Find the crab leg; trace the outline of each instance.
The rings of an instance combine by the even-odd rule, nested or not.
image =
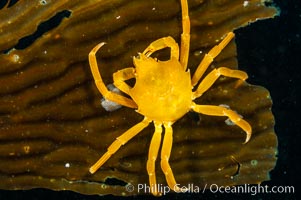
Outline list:
[[[155,131],[154,133],[150,144],[148,157],[147,164],[147,170],[149,177],[149,182],[152,194],[157,195],[161,195],[158,193],[156,181],[155,166],[155,162],[157,158],[158,153],[161,141],[162,125],[160,124],[154,123],[155,125]]]
[[[116,139],[108,148],[106,153],[92,166],[91,166],[89,170],[92,174],[96,172],[111,156],[112,155],[123,145],[125,144],[140,132],[146,127],[149,125],[150,122],[151,121],[146,118],[143,118],[145,119],[128,130],[120,136],[116,138]]]
[[[170,57],[172,58],[172,57],[178,60],[179,56],[179,49],[178,45],[172,37],[168,36],[169,37],[164,37],[157,40],[153,42],[144,50],[143,54],[147,56],[148,57],[153,53],[158,50],[163,49],[167,47],[170,47],[171,51]]]
[[[165,132],[161,152],[161,168],[165,175],[167,183],[169,187],[170,188],[175,191],[178,192],[180,191],[180,188],[178,187],[171,168],[169,162],[172,146],[173,136],[172,137],[173,131],[171,125],[172,124],[164,124]]]
[[[95,83],[99,91],[103,96],[106,99],[112,101],[121,105],[133,108],[137,108],[137,107],[136,103],[132,100],[121,95],[115,93],[108,90],[103,81],[99,71],[98,68],[96,57],[95,55],[98,50],[106,43],[102,42],[94,47],[89,54],[89,60],[90,66]]]
[[[180,62],[184,69],[185,70],[186,70],[188,62],[189,53],[190,45],[190,21],[188,11],[188,7],[187,0],[181,0],[182,14],[182,27],[183,31],[181,35],[181,39],[180,56]]]
[[[219,54],[232,39],[234,37],[234,33],[233,32],[229,32],[223,40],[219,44],[215,46],[206,54],[197,68],[192,78],[192,86],[195,86],[203,75],[216,56],[220,55]]]
[[[193,99],[200,97],[203,93],[207,91],[221,75],[228,77],[235,78],[237,78],[243,81],[245,81],[248,77],[247,73],[243,72],[245,71],[235,70],[230,69],[223,67],[219,67],[221,68],[214,69],[205,77],[199,85],[195,92],[193,92]]]
[[[132,88],[129,85],[124,82],[125,81],[131,79],[135,77],[135,69],[133,68],[125,68],[123,69],[118,71],[113,74],[113,78],[115,87],[116,87],[123,92],[129,95],[129,90]]]
[[[196,112],[207,115],[216,116],[225,116],[229,117],[230,120],[245,131],[247,136],[244,143],[246,143],[250,140],[252,132],[252,129],[249,123],[242,119],[242,117],[236,113],[236,112],[225,107],[220,106],[204,105],[198,105],[194,103],[192,105],[192,109]]]

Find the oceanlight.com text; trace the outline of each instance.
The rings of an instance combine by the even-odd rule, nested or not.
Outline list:
[[[247,184],[235,186],[220,186],[217,184],[205,184],[204,187],[200,187],[194,184],[190,184],[186,185],[177,184],[176,186],[180,189],[179,193],[203,193],[208,192],[212,193],[231,194],[248,194],[252,195],[261,194],[272,194],[295,193],[295,189],[294,186],[277,186],[259,185],[261,184],[255,185]],[[160,184],[152,185],[152,187],[147,184],[139,184],[136,186],[129,184],[126,187],[127,192],[134,192],[147,194],[148,193],[153,193],[150,191],[156,191],[164,195],[172,191],[172,189],[166,185]]]

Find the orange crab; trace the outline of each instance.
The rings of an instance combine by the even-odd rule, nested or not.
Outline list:
[[[155,130],[150,144],[148,158],[146,166],[151,190],[154,195],[159,195],[156,185],[155,163],[161,142],[162,126],[165,132],[161,150],[161,168],[165,175],[168,186],[173,190],[178,192],[181,191],[177,184],[169,163],[169,159],[172,147],[173,135],[172,124],[191,110],[202,114],[216,116],[226,116],[234,123],[243,129],[246,133],[246,138],[245,143],[248,142],[251,136],[251,126],[237,113],[224,106],[206,105],[198,105],[192,101],[202,96],[202,94],[208,90],[220,76],[225,76],[233,78],[237,78],[243,81],[247,78],[247,74],[243,71],[230,69],[223,67],[212,70],[199,84],[195,90],[194,88],[212,61],[231,40],[234,36],[233,32],[228,33],[224,39],[207,53],[199,65],[192,78],[187,67],[189,53],[190,37],[190,22],[188,12],[187,0],[181,0],[182,14],[182,24],[183,32],[181,35],[181,43],[180,50],[178,45],[172,37],[167,37],[161,38],[151,43],[144,51],[133,58],[134,67],[122,69],[113,74],[114,84],[118,89],[131,97],[131,99],[108,90],[103,81],[99,72],[95,54],[105,43],[101,43],[94,47],[89,54],[89,62],[96,86],[105,99],[112,101],[124,106],[137,109],[136,111],[144,116],[143,120],[128,130],[120,136],[108,147],[107,152],[88,170],[92,173],[95,173],[120,147],[125,144],[140,132],[152,122],[154,123]],[[152,53],[161,49],[169,47],[171,51],[169,60],[165,61],[160,61],[155,58],[150,57]],[[137,79],[133,88],[124,82],[132,78]]]

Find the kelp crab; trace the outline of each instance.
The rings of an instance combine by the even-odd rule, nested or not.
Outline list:
[[[161,150],[161,168],[165,175],[169,188],[177,192],[181,191],[176,182],[169,161],[172,147],[173,135],[172,124],[191,110],[202,114],[216,116],[225,116],[245,131],[247,135],[245,142],[246,144],[251,136],[252,129],[249,123],[243,120],[241,116],[224,105],[217,106],[213,105],[198,105],[193,102],[194,99],[198,98],[211,87],[220,76],[224,76],[233,78],[237,78],[243,81],[247,79],[247,74],[242,71],[221,67],[213,70],[199,83],[201,77],[214,59],[231,40],[234,36],[233,32],[228,33],[226,37],[206,54],[196,70],[191,81],[190,73],[187,69],[190,41],[190,22],[188,12],[187,0],[181,0],[182,14],[182,25],[183,31],[181,35],[181,43],[180,50],[178,45],[172,37],[163,37],[151,43],[138,57],[134,57],[134,62],[135,68],[125,68],[113,74],[114,81],[114,85],[120,90],[131,97],[131,99],[108,90],[103,81],[99,71],[95,54],[105,43],[101,43],[94,47],[89,54],[89,60],[91,69],[97,88],[104,97],[106,99],[130,108],[136,108],[136,111],[144,116],[143,120],[128,130],[120,136],[108,147],[107,152],[88,170],[93,174],[123,145],[124,145],[152,122],[154,123],[155,130],[150,144],[147,163],[147,169],[151,191],[154,195],[158,195],[157,184],[155,170],[155,163],[161,142],[162,126],[164,127],[165,133]],[[161,62],[156,58],[152,58],[150,54],[165,48],[170,48],[170,60]],[[134,87],[130,87],[125,81],[133,78],[137,79]],[[193,92],[191,88],[198,85]]]

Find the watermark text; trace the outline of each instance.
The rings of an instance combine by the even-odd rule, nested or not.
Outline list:
[[[273,186],[257,184],[257,185],[248,184],[232,186],[221,186],[217,184],[205,184],[202,188],[194,184],[188,184],[186,185],[176,184],[173,189],[166,185],[160,184],[156,184],[151,186],[147,184],[139,184],[135,186],[129,183],[126,187],[127,192],[134,192],[146,194],[154,192],[164,195],[172,191],[179,193],[203,193],[208,192],[212,193],[231,194],[248,194],[253,195],[266,193],[267,194],[295,193],[295,189],[294,186]]]

